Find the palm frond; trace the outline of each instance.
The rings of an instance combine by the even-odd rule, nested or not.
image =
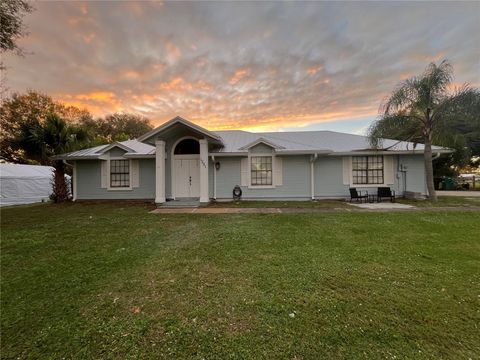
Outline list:
[[[370,144],[373,148],[379,148],[383,146],[382,141],[384,139],[391,139],[401,141],[411,141],[416,143],[421,142],[422,134],[417,120],[407,115],[397,114],[385,115],[376,120],[369,128],[368,133]]]
[[[438,66],[434,63],[430,63],[426,70],[424,74],[424,78],[427,79],[429,87],[433,97],[440,96],[446,92],[453,79],[453,68],[448,60],[443,60]]]
[[[381,106],[381,112],[385,115],[393,114],[393,113],[407,109],[412,106],[415,102],[417,97],[418,89],[418,79],[414,78],[411,78],[400,83],[391,95],[384,100]]]
[[[454,119],[476,123],[480,129],[480,90],[476,88],[471,88],[468,84],[464,84],[463,86],[456,88],[453,94],[445,98],[434,110],[432,118],[433,118],[435,122],[443,122],[443,123],[455,121]]]

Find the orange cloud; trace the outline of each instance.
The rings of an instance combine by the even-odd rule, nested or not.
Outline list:
[[[141,78],[142,75],[137,71],[133,70],[126,70],[122,75],[122,77],[129,79],[137,79]]]
[[[310,75],[315,75],[315,74],[323,69],[323,66],[321,65],[316,65],[318,66],[314,66],[307,68],[307,73]]]
[[[81,3],[79,8],[81,13],[83,14],[81,15],[87,15],[88,13],[88,7],[86,3]]]
[[[86,109],[96,116],[101,116],[106,113],[119,111],[123,111],[124,107],[123,102],[118,99],[115,93],[106,91],[93,91],[93,92],[74,94],[55,94],[53,98],[69,106],[74,106],[81,109]]]
[[[245,69],[241,69],[237,70],[230,80],[229,79],[229,84],[232,85],[234,85],[244,78],[250,75],[251,71],[251,70],[247,68]]]
[[[201,80],[196,82],[189,82],[185,81],[182,77],[176,77],[171,80],[166,82],[159,83],[158,89],[162,90],[175,91],[199,90],[207,91],[212,89],[211,85],[206,82]]]
[[[85,94],[80,94],[72,96],[76,99],[81,100],[106,101],[111,101],[111,100],[116,98],[115,94],[113,92],[97,91],[96,92],[92,92]]]
[[[411,72],[402,72],[401,74],[400,72],[399,78],[402,80],[404,80],[409,78],[413,76],[413,73]]]
[[[166,90],[178,90],[182,88],[185,88],[185,84],[186,84],[182,77],[177,77],[167,82],[164,82],[160,83],[159,88]],[[191,87],[187,85],[187,89],[188,87],[190,90]]]
[[[93,32],[91,32],[89,33],[82,36],[82,37],[85,43],[89,44],[96,36],[97,35]]]
[[[283,106],[275,103],[258,101],[256,94],[252,94],[233,100],[229,97],[208,97],[211,91],[202,92],[206,97],[200,96],[202,90],[211,89],[211,85],[204,82],[189,82],[179,76],[159,85],[156,89],[148,93],[140,93],[133,91],[123,91],[116,93],[109,91],[97,91],[75,94],[59,94],[55,98],[66,104],[90,111],[95,116],[103,116],[109,113],[126,111],[138,113],[151,118],[153,125],[158,125],[179,114],[203,126],[213,130],[241,129],[252,131],[267,131],[282,128],[301,128],[311,124],[377,115],[377,103],[359,106],[343,104],[337,101],[330,101],[324,110],[303,108],[301,104],[293,101],[287,106]]]

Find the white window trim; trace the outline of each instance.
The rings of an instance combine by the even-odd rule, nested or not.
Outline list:
[[[272,152],[270,153],[250,153],[249,151],[248,158],[248,188],[251,189],[272,189],[276,187],[275,184],[275,155],[272,150]],[[251,157],[271,157],[272,159],[272,185],[252,185],[251,180]]]
[[[127,159],[123,157],[109,157],[107,160],[107,190],[110,191],[131,191],[133,190],[132,183],[133,178],[132,175],[132,159]],[[129,162],[129,187],[111,187],[111,180],[110,182],[111,174],[111,170],[110,161],[112,160],[128,160]]]
[[[350,158],[350,187],[361,188],[385,187],[389,186],[389,185],[385,183],[386,176],[385,171],[385,156],[383,155],[357,155],[360,157],[367,156],[382,156],[383,160],[383,178],[384,182],[382,183],[370,184],[355,184],[353,181],[353,158],[356,155],[352,155]]]

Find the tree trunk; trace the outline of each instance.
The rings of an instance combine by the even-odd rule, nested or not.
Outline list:
[[[436,192],[434,186],[433,168],[432,153],[432,144],[430,136],[425,136],[424,153],[425,168],[426,178],[426,182],[429,196],[430,200],[436,202],[437,198]]]
[[[54,172],[53,195],[53,200],[56,202],[64,202],[69,200],[69,193],[67,185],[65,179],[65,165],[62,160],[56,160],[54,166],[55,170]]]

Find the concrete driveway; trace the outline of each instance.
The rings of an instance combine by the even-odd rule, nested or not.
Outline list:
[[[480,191],[437,191],[437,196],[447,196],[466,197],[480,197]]]

